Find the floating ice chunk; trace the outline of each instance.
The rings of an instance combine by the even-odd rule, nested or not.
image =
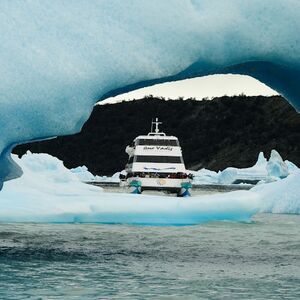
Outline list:
[[[70,193],[70,195],[76,194],[80,195],[84,195],[90,191],[101,191],[103,190],[85,184],[80,181],[78,177],[64,166],[62,161],[48,154],[33,154],[29,151],[20,159],[15,155],[13,155],[13,159],[22,167],[24,173],[21,178],[5,183],[3,190],[11,189],[18,194],[21,198],[26,196],[30,197],[30,192],[32,192],[32,196],[41,195],[42,200],[44,195],[64,195]],[[4,195],[0,192],[0,203],[3,199]]]
[[[84,182],[93,181],[95,180],[95,176],[90,172],[89,172],[87,167],[85,166],[81,166],[74,168],[73,168],[69,170],[76,175],[79,179],[80,181]]]
[[[288,160],[286,160],[284,161],[288,168],[289,175],[290,174],[300,171],[299,170],[298,166],[297,166],[292,162]]]
[[[268,175],[271,177],[280,178],[284,178],[288,176],[289,174],[288,166],[287,165],[283,160],[279,153],[275,150],[271,150],[271,155],[266,167],[267,169]]]
[[[46,154],[34,154],[28,153],[20,159],[14,157],[24,170],[24,175],[16,180],[6,182],[0,196],[0,222],[85,222],[118,223],[165,225],[177,225],[196,224],[216,220],[248,221],[252,215],[258,211],[259,197],[254,193],[242,191],[230,193],[197,197],[192,197],[188,199],[163,196],[103,193],[101,188],[82,183],[77,176],[64,167],[61,161]]]
[[[263,152],[260,152],[258,156],[258,158],[256,164],[254,166],[255,170],[256,169],[260,168],[264,170],[266,166],[267,162],[267,159],[265,157]]]
[[[73,173],[78,177],[80,181],[85,182],[90,182],[94,181],[96,182],[119,183],[120,181],[120,177],[119,179],[120,174],[126,175],[126,171],[124,169],[123,171],[114,173],[112,176],[101,176],[97,175],[95,176],[90,172],[86,166],[80,166],[69,170]]]
[[[238,168],[228,167],[220,173],[219,178],[219,183],[222,184],[231,184],[235,182],[238,177]]]
[[[284,179],[271,183],[259,185],[251,189],[251,191],[257,193],[261,199],[260,210],[261,212],[278,213],[285,213],[300,214],[300,183],[300,172],[299,170]]]
[[[221,220],[248,221],[252,215],[259,211],[263,212],[286,213],[300,213],[300,184],[300,171],[294,173],[287,178],[274,183],[260,185],[248,191],[242,191],[211,195],[191,197],[187,199],[163,196],[103,193],[101,188],[81,183],[77,176],[64,167],[61,161],[46,154],[34,154],[28,153],[20,159],[14,156],[15,160],[20,164],[24,171],[24,175],[16,180],[6,182],[0,196],[0,222],[88,222],[111,223],[147,224],[158,225],[178,225],[197,224],[210,221]]]
[[[267,161],[262,152],[260,152],[258,156],[257,163],[256,161],[255,165],[249,168],[242,168],[240,169],[231,167],[227,168],[219,174],[219,183],[222,184],[230,184],[242,182],[251,183],[256,183],[261,180],[265,180],[268,176],[268,173],[266,169],[267,163]]]
[[[94,179],[94,181],[98,182],[115,183],[119,183],[120,181],[120,174],[125,175],[126,175],[126,171],[124,170],[120,171],[122,172],[117,172],[115,173],[111,176],[100,176],[96,175]]]
[[[31,176],[35,178],[39,178],[38,182],[39,181],[45,181],[50,183],[48,184],[55,183],[65,183],[74,182],[78,183],[79,181],[75,175],[63,165],[63,162],[56,158],[48,154],[40,153],[42,154],[34,154],[28,151],[20,160],[14,155],[14,160],[19,160],[20,165],[21,165],[24,172],[24,177],[28,177]]]
[[[126,175],[126,173],[123,169],[123,171],[114,173],[111,178],[111,182],[117,183],[120,182],[120,175],[123,174],[121,175]]]
[[[195,171],[187,170],[187,173],[190,173],[194,175],[192,184],[217,184],[218,182],[218,173],[214,171],[212,171],[204,168],[197,171]]]

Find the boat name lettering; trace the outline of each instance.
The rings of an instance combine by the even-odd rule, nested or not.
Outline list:
[[[147,146],[145,146],[144,145],[143,150],[159,150],[172,151],[173,149],[172,147],[166,146],[149,146],[151,147]]]

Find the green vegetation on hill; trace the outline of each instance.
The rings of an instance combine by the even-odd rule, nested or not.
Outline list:
[[[289,159],[300,166],[300,116],[281,96],[265,97],[261,96],[253,97],[240,96],[230,97],[225,96],[208,101],[183,100],[167,101],[152,97],[147,97],[138,101],[124,102],[112,105],[99,105],[95,106],[91,116],[80,133],[70,136],[59,137],[55,139],[17,146],[13,152],[22,155],[27,151],[48,153],[55,156],[64,161],[65,165],[69,168],[86,165],[92,173],[101,175],[105,174],[109,175],[124,168],[128,157],[124,149],[137,135],[149,133],[151,118],[158,117],[164,124],[160,127],[167,135],[174,135],[179,138],[187,168],[192,169],[206,168],[218,171],[230,166],[241,167],[247,167],[254,164],[260,151],[270,154],[271,149],[277,149],[284,159]]]

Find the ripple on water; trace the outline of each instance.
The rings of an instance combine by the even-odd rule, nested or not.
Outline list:
[[[215,222],[204,225],[180,227],[162,227],[114,225],[78,224],[0,224],[0,299],[64,299],[151,299],[155,298],[206,299],[299,299],[300,291],[300,216],[262,214],[255,217],[252,223],[224,222]]]

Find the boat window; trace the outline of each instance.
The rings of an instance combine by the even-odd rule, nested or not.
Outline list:
[[[138,155],[140,156],[136,156],[136,162],[140,162],[157,163],[183,163],[182,157],[168,156],[146,156]]]
[[[178,140],[174,140],[160,139],[139,139],[137,142],[138,145],[142,145],[157,146],[179,146]]]

